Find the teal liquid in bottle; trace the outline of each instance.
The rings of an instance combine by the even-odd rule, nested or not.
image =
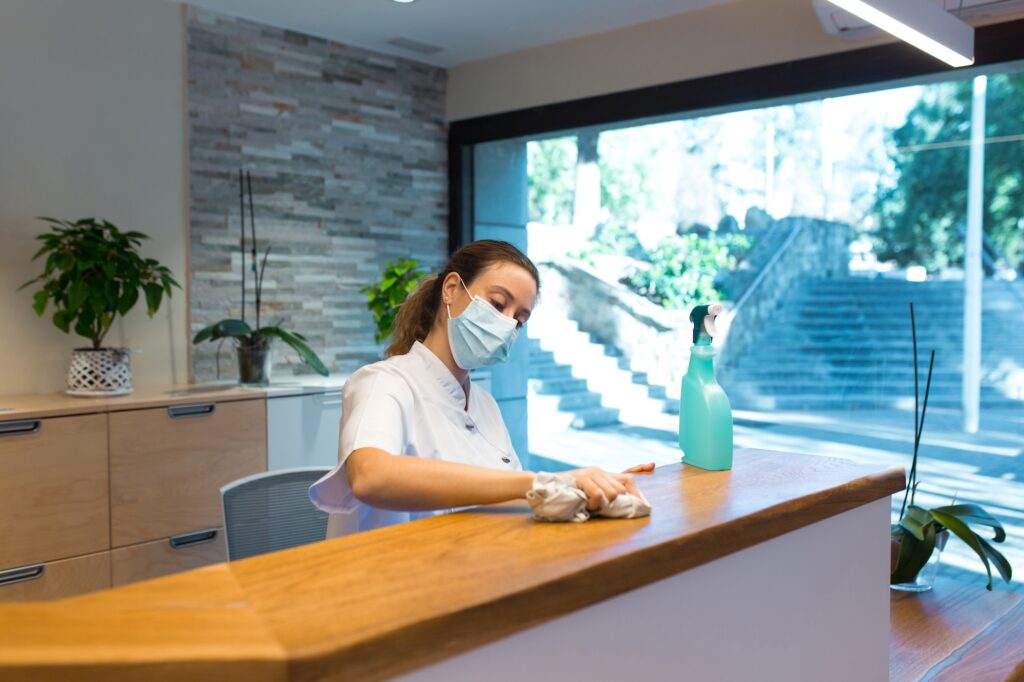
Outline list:
[[[683,463],[708,470],[727,470],[732,468],[733,448],[733,424],[731,408],[728,398],[714,376],[713,358],[718,351],[710,344],[715,333],[714,318],[723,310],[719,304],[696,306],[689,316],[694,325],[694,339],[687,372],[682,381],[680,401],[679,444],[683,454]]]

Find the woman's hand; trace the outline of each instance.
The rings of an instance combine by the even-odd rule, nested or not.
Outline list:
[[[644,474],[648,474],[653,472],[655,468],[655,462],[651,462],[649,463],[636,465],[629,468],[622,473],[632,474],[637,473]]]
[[[566,472],[573,477],[577,485],[588,496],[587,509],[591,511],[597,510],[605,500],[610,501],[614,499],[619,495],[627,492],[638,495],[638,490],[632,475],[628,473],[615,474],[607,472],[596,467],[590,467]]]

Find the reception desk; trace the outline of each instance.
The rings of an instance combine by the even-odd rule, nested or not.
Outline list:
[[[753,449],[736,450],[733,471],[710,472],[683,465],[665,466],[637,481],[654,508],[649,519],[593,520],[583,524],[549,524],[532,521],[525,502],[483,508],[368,532],[54,602],[0,605],[0,679],[205,680],[372,680],[687,679],[884,680],[888,677],[890,495],[904,489],[903,468],[881,469],[844,460]]]

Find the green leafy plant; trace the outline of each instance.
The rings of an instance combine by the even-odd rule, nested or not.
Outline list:
[[[361,288],[361,292],[367,294],[367,306],[373,315],[376,326],[375,341],[380,344],[392,333],[398,308],[415,289],[426,274],[417,267],[419,263],[414,259],[400,259],[387,264],[378,282]]]
[[[899,521],[891,526],[892,541],[899,545],[898,554],[890,578],[891,584],[912,582],[928,561],[935,548],[937,535],[947,529],[972,548],[984,564],[988,577],[986,589],[993,590],[990,559],[1005,582],[1012,579],[1012,568],[1006,558],[987,541],[976,533],[969,523],[992,528],[994,532],[993,542],[1001,544],[1007,536],[1000,522],[979,506],[974,504],[949,505],[927,509],[913,504],[918,482],[918,454],[927,406],[935,355],[932,349],[923,402],[918,416],[918,374],[916,328],[912,302],[910,311],[914,350],[915,400],[915,432],[912,464]]]
[[[108,221],[91,218],[69,221],[43,217],[38,219],[51,224],[51,231],[37,236],[44,244],[33,256],[33,260],[46,256],[43,273],[23,284],[18,291],[41,281],[43,287],[33,295],[33,309],[41,317],[51,301],[55,309],[51,319],[56,327],[66,333],[74,332],[90,341],[93,349],[99,349],[117,316],[125,316],[142,296],[145,300],[147,313],[151,318],[159,308],[164,296],[170,297],[174,288],[181,288],[169,269],[150,258],[143,258],[136,250],[147,236],[137,231],[122,232]]]
[[[268,244],[257,269],[256,235],[252,200],[251,177],[247,177],[249,192],[249,210],[251,230],[251,271],[253,275],[255,295],[255,327],[250,326],[245,320],[245,282],[246,272],[245,261],[246,251],[244,193],[240,169],[239,174],[242,232],[241,242],[242,260],[242,300],[241,319],[233,318],[225,319],[204,328],[194,335],[192,343],[197,344],[207,341],[221,341],[232,338],[239,347],[250,349],[264,349],[268,347],[272,338],[279,338],[296,352],[304,363],[322,376],[327,376],[329,372],[326,366],[308,344],[308,339],[300,333],[286,330],[277,325],[261,326],[261,315],[263,280],[267,261],[271,248]]]
[[[649,267],[636,270],[624,279],[624,283],[638,293],[666,308],[675,309],[684,309],[698,302],[722,298],[723,293],[718,290],[715,279],[719,272],[734,270],[737,261],[734,252],[746,247],[749,241],[746,235],[729,234],[723,237],[712,235],[704,239],[693,233],[663,238],[651,253]]]
[[[643,260],[650,258],[633,231],[626,226],[619,223],[606,223],[598,227],[592,240],[579,250],[566,254],[570,257],[591,266],[595,265],[594,257],[604,255],[627,256]]]

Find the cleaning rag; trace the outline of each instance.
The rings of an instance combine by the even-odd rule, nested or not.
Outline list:
[[[588,499],[586,493],[577,486],[574,478],[567,473],[538,472],[535,477],[533,488],[525,494],[536,519],[557,522],[562,521],[583,522],[589,519],[591,515],[613,518],[635,518],[649,515],[652,507],[642,494],[623,493],[610,501],[603,497],[601,505],[594,511],[589,511],[586,507]]]

